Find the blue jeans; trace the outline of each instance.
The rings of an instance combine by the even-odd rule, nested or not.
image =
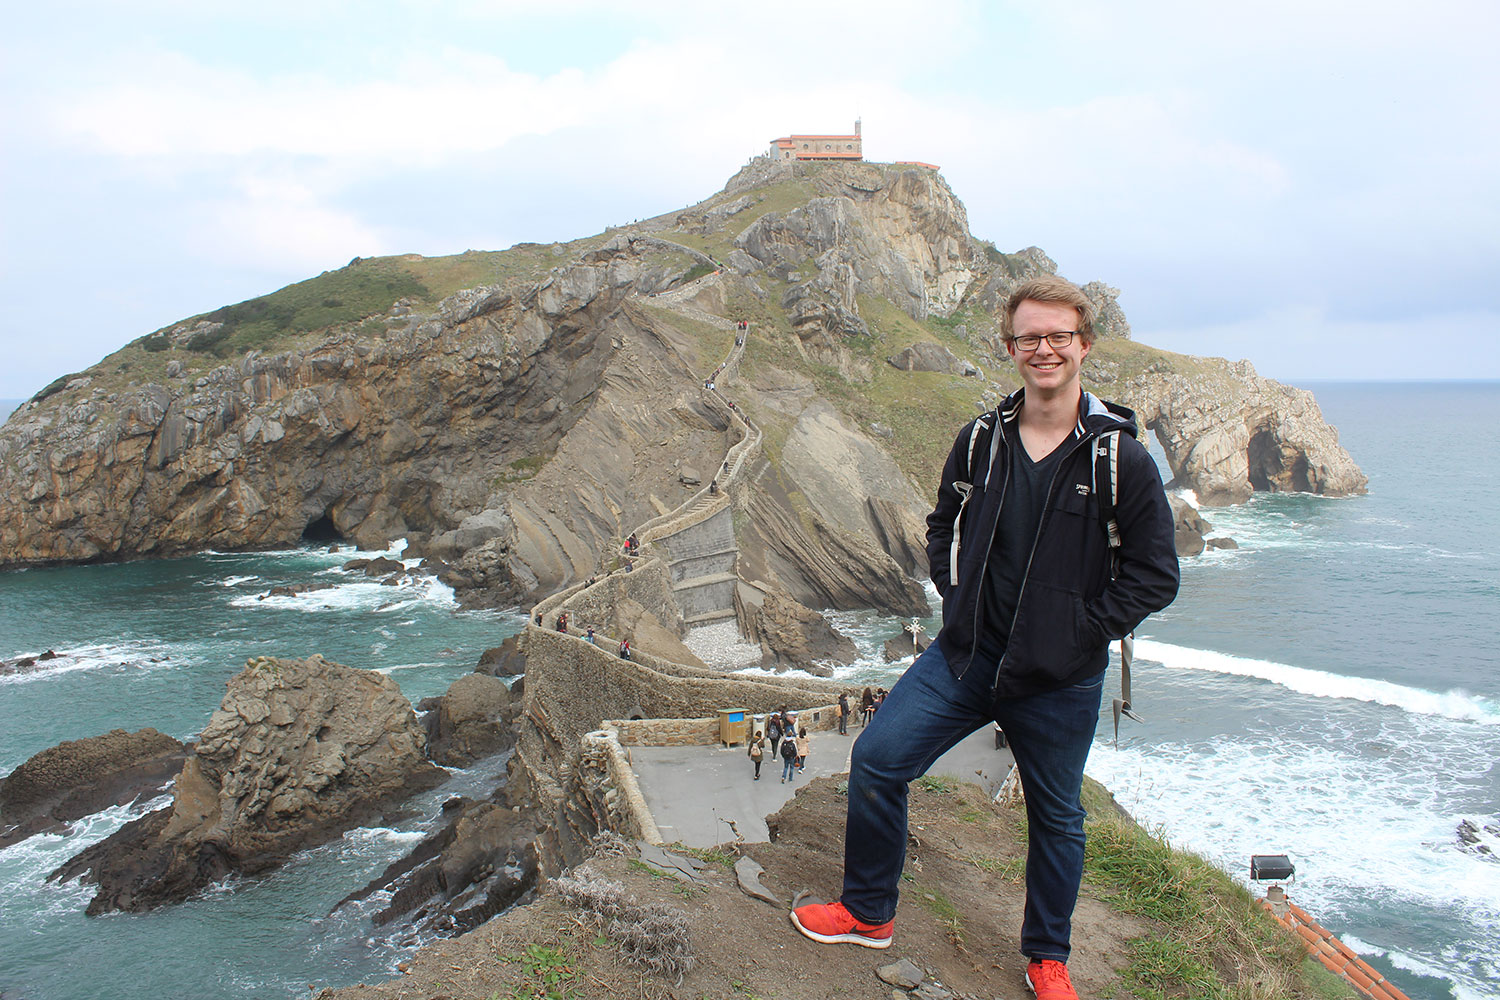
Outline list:
[[[944,753],[980,727],[997,721],[1006,733],[1022,779],[1029,826],[1025,903],[1020,950],[1033,959],[1068,960],[1072,917],[1083,871],[1084,839],[1080,794],[1084,767],[1098,721],[1104,674],[1073,687],[1022,698],[996,698],[991,689],[992,671],[973,666],[961,681],[954,678],[937,641],[933,643],[893,687],[884,704],[854,743],[848,791],[844,885],[841,901],[858,919],[877,924],[893,919],[897,906],[899,881],[906,855],[908,783],[923,774]]]
[[[793,757],[782,757],[783,764],[782,781],[794,780],[796,760],[795,756]]]

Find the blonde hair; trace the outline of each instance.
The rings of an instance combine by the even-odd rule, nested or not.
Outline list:
[[[1071,306],[1077,310],[1078,318],[1075,331],[1084,344],[1091,346],[1095,340],[1094,322],[1096,311],[1093,304],[1078,286],[1058,275],[1047,275],[1027,280],[1017,287],[1007,299],[1002,316],[1002,337],[1008,346],[1015,339],[1014,316],[1021,303],[1028,300],[1039,302],[1058,303]]]

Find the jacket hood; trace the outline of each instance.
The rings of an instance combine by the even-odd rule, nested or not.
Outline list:
[[[1088,392],[1084,392],[1075,437],[1082,437],[1086,432],[1103,433],[1118,429],[1127,433],[1132,437],[1139,437],[1134,411],[1121,405],[1101,399]],[[997,409],[1001,421],[1008,424],[1014,420],[1024,400],[1025,388],[1021,387],[1001,401]]]

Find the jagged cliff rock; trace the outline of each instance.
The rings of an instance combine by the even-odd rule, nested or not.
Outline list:
[[[1179,557],[1189,557],[1201,554],[1205,548],[1205,536],[1211,527],[1201,516],[1195,508],[1176,495],[1168,496],[1173,515],[1174,525],[1174,539],[1176,552]]]
[[[1337,495],[1365,492],[1368,480],[1338,442],[1337,431],[1325,421],[1312,393],[1259,377],[1248,361],[1226,362],[1216,359],[1194,359],[1197,371],[1186,376],[1180,371],[1151,371],[1137,377],[1119,389],[1136,411],[1139,424],[1158,435],[1174,474],[1174,485],[1192,487],[1201,503],[1216,506],[1244,501],[1255,491],[1290,491]]]
[[[522,708],[522,698],[497,677],[477,671],[455,680],[442,696],[423,700],[418,708],[425,713],[426,748],[429,758],[444,767],[465,767],[477,760],[502,751],[514,743],[513,721]]]
[[[925,526],[919,513],[926,506],[889,454],[817,395],[780,392],[778,404],[784,414],[796,416],[783,445],[773,483],[769,471],[759,485],[767,500],[776,499],[783,512],[770,512],[759,498],[753,502],[762,515],[755,517],[753,531],[764,531],[769,565],[761,578],[780,581],[797,600],[815,607],[850,608],[853,593],[874,592],[882,594],[881,605],[901,614],[926,613],[926,597],[910,577],[925,567]],[[814,512],[812,537],[790,515],[801,506]],[[854,575],[855,566],[866,575],[862,580]]]
[[[186,748],[179,741],[149,727],[132,733],[119,728],[101,736],[64,742],[33,755],[0,782],[0,849],[37,833],[64,830],[67,824],[111,805],[128,803],[154,794],[181,769]]]
[[[755,631],[767,653],[767,666],[799,669],[830,677],[832,672],[822,664],[829,662],[843,664],[852,663],[858,654],[854,643],[831,626],[822,615],[800,604],[783,594],[774,591],[765,595],[757,612]]]
[[[982,376],[982,372],[971,363],[963,361],[954,356],[952,352],[942,345],[928,342],[924,342],[909,346],[888,359],[888,363],[901,371],[917,371],[936,372],[972,376]]]
[[[451,296],[431,317],[403,316],[371,335],[341,334],[304,349],[269,355],[253,353],[186,384],[142,384],[114,393],[28,403],[16,411],[0,436],[0,496],[7,497],[0,525],[0,563],[169,555],[208,546],[240,548],[294,544],[311,524],[326,522],[335,532],[368,544],[456,523],[467,510],[482,510],[517,461],[553,453],[599,384],[620,340],[618,306],[626,296],[663,287],[674,272],[667,262],[620,254],[577,263],[519,294],[491,286]],[[534,511],[522,501],[513,544],[549,551],[546,504]]]
[[[172,804],[126,826],[55,871],[49,878],[64,880],[81,877],[99,887],[86,912],[137,911],[185,898],[233,872],[251,874],[274,867],[295,851],[336,835],[443,776],[424,756],[424,735],[410,704],[392,679],[378,673],[341,666],[316,655],[300,660],[257,657],[228,682],[228,691],[176,778]]]
[[[854,293],[885,297],[913,318],[924,319],[932,311],[944,316],[956,307],[975,277],[965,209],[937,172],[920,168],[881,168],[872,164],[838,163],[816,165],[796,164],[792,174],[806,177],[820,195],[790,212],[765,214],[745,228],[734,244],[765,267],[795,283],[807,280],[813,267],[833,285]],[[852,307],[852,297],[841,304]]]
[[[388,893],[389,902],[372,917],[378,928],[403,919],[408,922],[397,938],[403,943],[416,943],[437,936],[455,936],[476,927],[514,903],[534,886],[538,872],[535,838],[535,818],[529,811],[515,811],[499,803],[456,799],[444,804],[444,811],[450,818],[441,830],[423,839],[408,855],[388,866],[378,877],[337,905],[365,899],[376,892]]]

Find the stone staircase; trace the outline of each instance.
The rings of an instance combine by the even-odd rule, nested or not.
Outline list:
[[[703,389],[700,400],[723,417],[731,431],[739,436],[712,475],[713,487],[704,486],[680,505],[637,526],[635,532],[648,557],[661,557],[669,569],[672,595],[686,625],[691,629],[737,619],[735,600],[739,581],[736,569],[738,550],[734,533],[732,493],[745,487],[746,474],[760,451],[763,438],[761,430],[717,390]],[[734,322],[701,311],[686,301],[683,289],[657,295],[658,303],[732,331]],[[585,599],[591,587],[581,586],[546,599],[532,609],[533,621],[538,613],[549,619],[563,608]],[[720,383],[736,376],[747,345],[743,342],[734,344],[717,371]],[[718,280],[715,273],[697,281]],[[591,586],[603,586],[603,580]]]

